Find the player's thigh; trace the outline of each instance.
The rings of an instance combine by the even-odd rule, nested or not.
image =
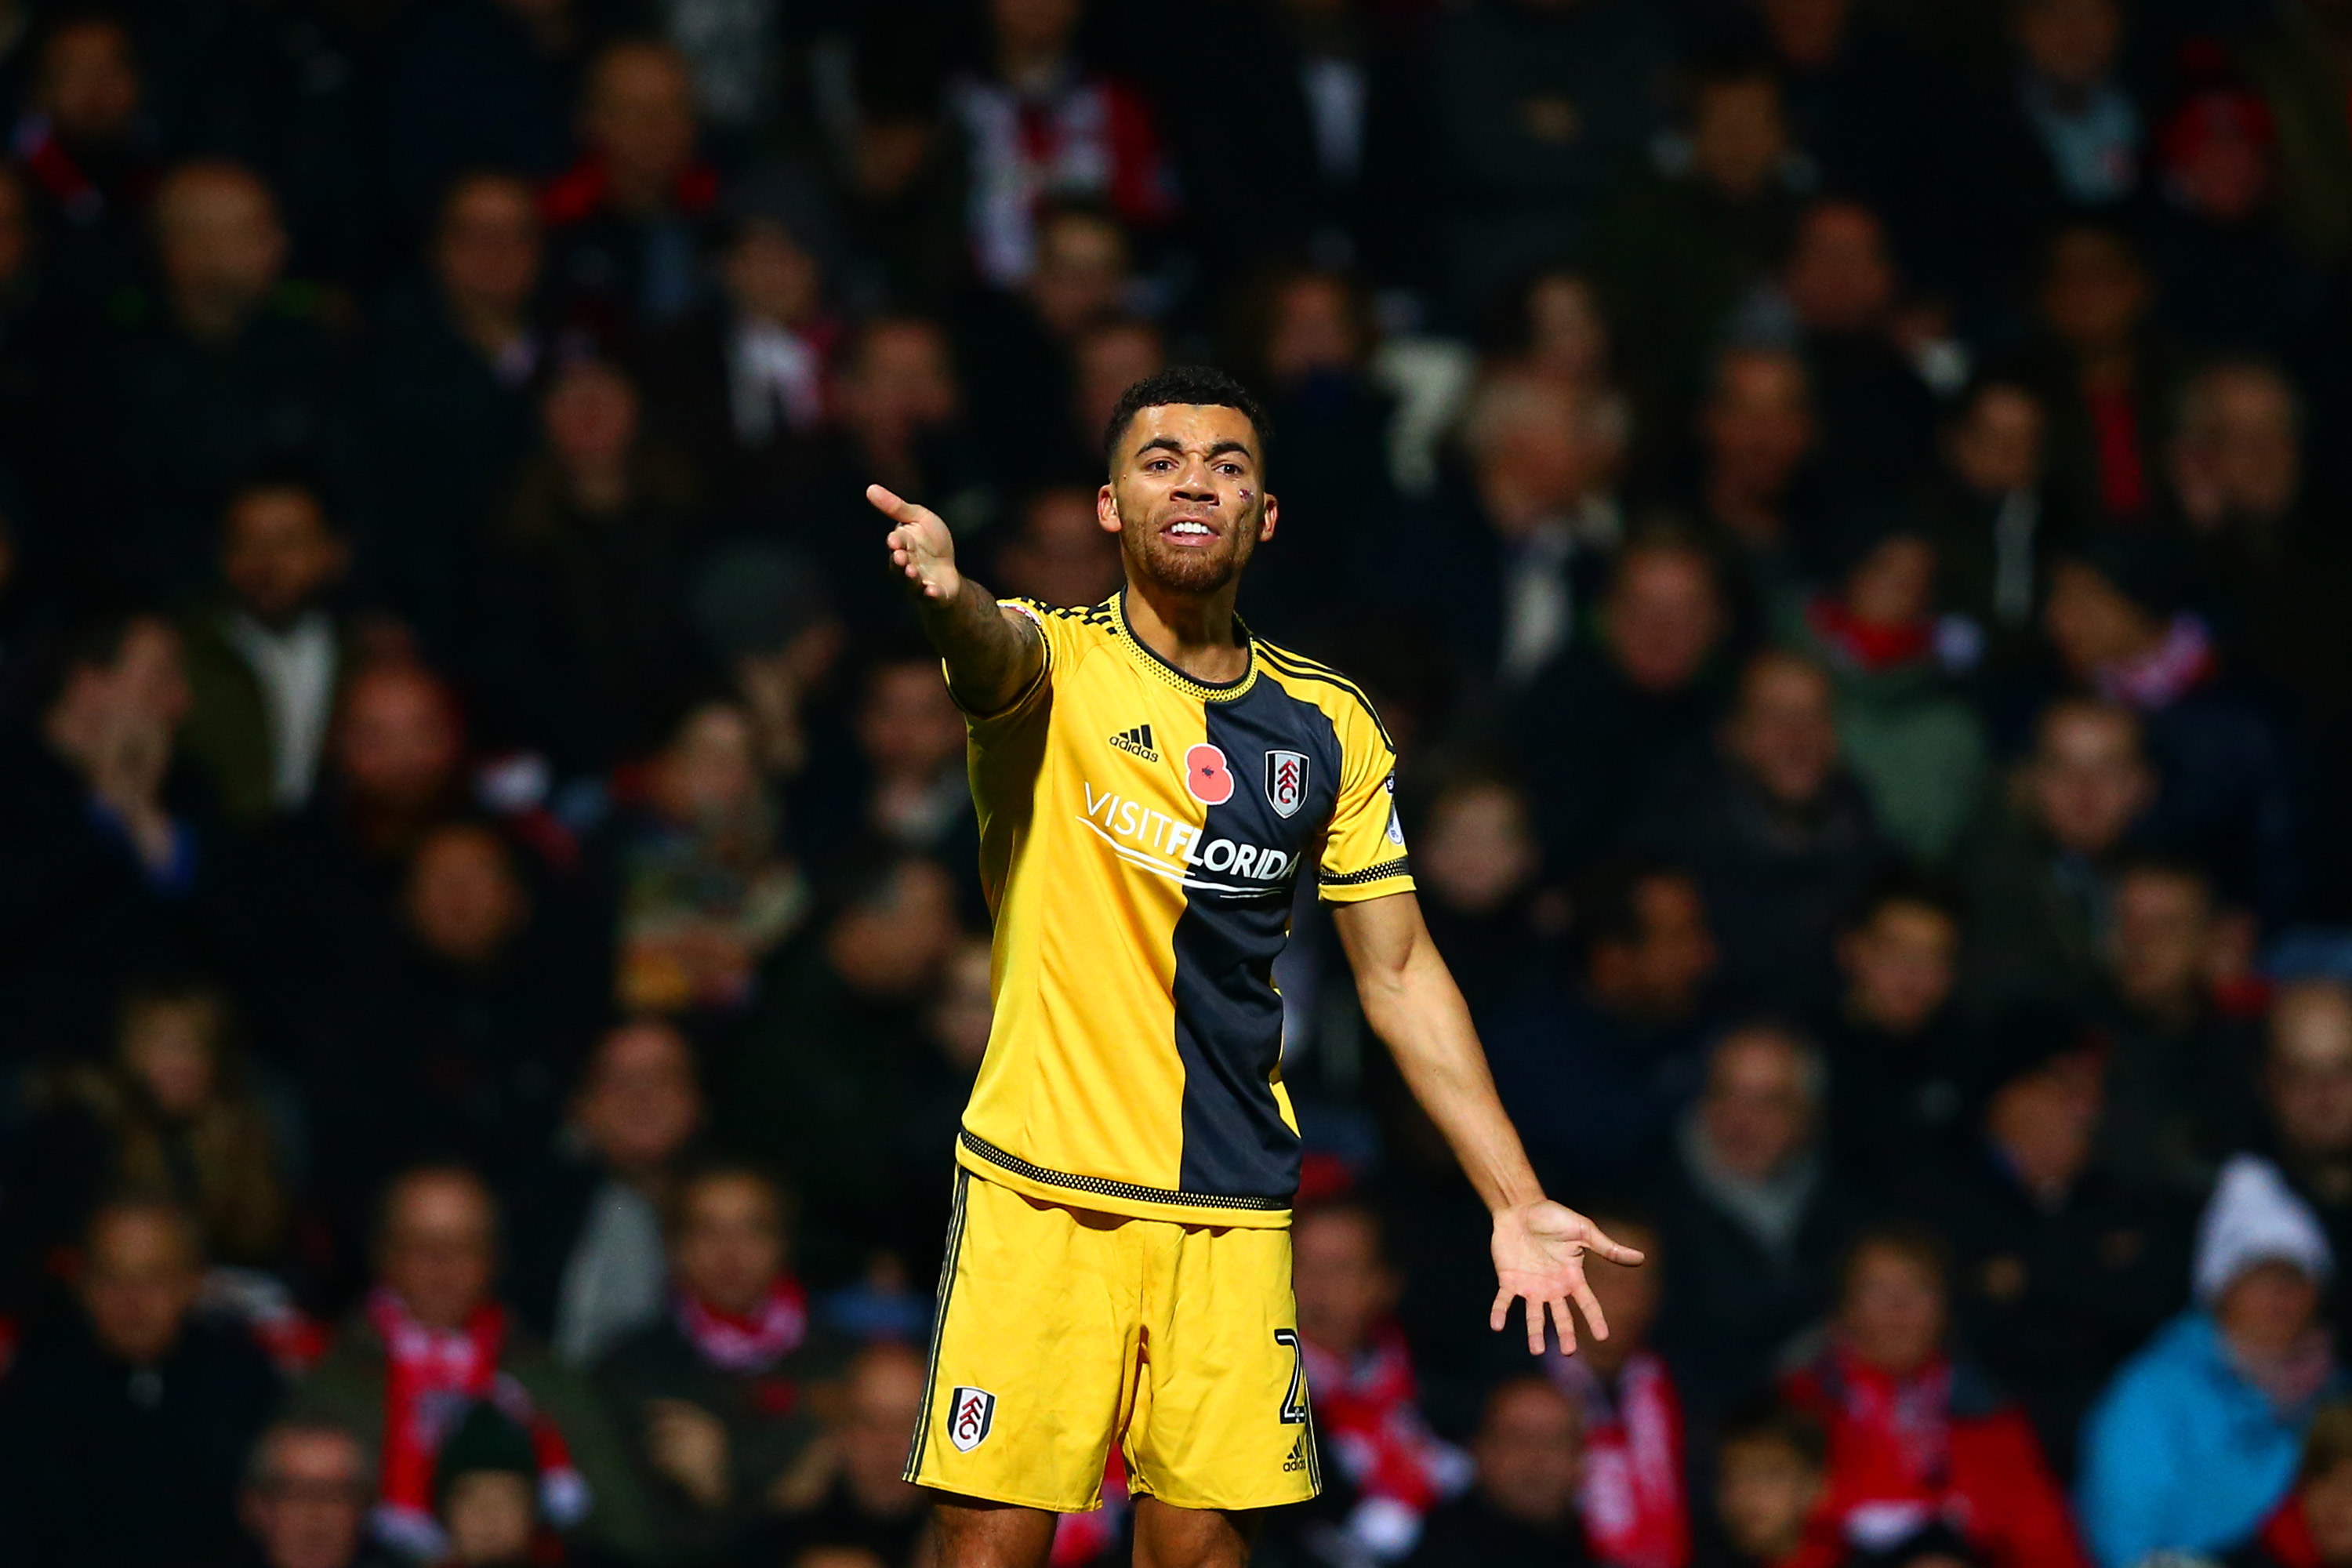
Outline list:
[[[1030,1508],[986,1502],[976,1499],[942,1496],[935,1505],[939,1546],[939,1568],[1043,1568],[1050,1554],[1057,1515]]]
[[[987,1501],[1065,1511],[1094,1506],[1108,1450],[1125,1410],[1139,1327],[1131,1247],[1117,1222],[1034,1201],[961,1172],[937,1310],[925,1406],[909,1454],[908,1480]]]
[[[1147,1496],[1136,1501],[1134,1568],[1245,1568],[1261,1516],[1255,1513],[1181,1508]]]
[[[1169,1227],[1173,1236],[1147,1276],[1145,1356],[1128,1445],[1133,1488],[1179,1508],[1240,1511],[1300,1501],[1315,1495],[1320,1479],[1297,1331],[1287,1229]]]

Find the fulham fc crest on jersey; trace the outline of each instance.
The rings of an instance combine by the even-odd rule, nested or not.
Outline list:
[[[971,1386],[957,1386],[952,1389],[949,1418],[949,1436],[956,1449],[968,1453],[977,1447],[988,1436],[992,1428],[996,1398],[992,1394]]]
[[[1305,802],[1309,758],[1305,753],[1290,750],[1269,750],[1265,755],[1265,790],[1270,805],[1280,817],[1288,818],[1296,815]]]

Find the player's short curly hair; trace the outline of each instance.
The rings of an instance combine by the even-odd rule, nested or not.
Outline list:
[[[1256,455],[1262,469],[1271,432],[1269,420],[1262,404],[1244,385],[1221,370],[1202,365],[1171,366],[1129,385],[1112,410],[1103,433],[1102,448],[1107,469],[1115,470],[1120,440],[1137,414],[1145,408],[1168,405],[1199,405],[1233,407],[1251,421],[1260,449]]]

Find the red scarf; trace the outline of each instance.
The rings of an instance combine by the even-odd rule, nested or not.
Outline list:
[[[2117,521],[2138,521],[2147,510],[2149,499],[2138,414],[2129,389],[2084,387],[2084,396],[2092,425],[2099,498],[2104,510]]]
[[[1921,661],[1931,654],[1935,635],[1934,622],[1925,619],[1889,626],[1858,620],[1843,602],[1826,595],[1816,597],[1806,609],[1806,622],[1818,638],[1853,668],[1867,672],[1876,672]]]
[[[499,1366],[507,1344],[508,1324],[505,1310],[492,1303],[478,1308],[461,1331],[436,1330],[416,1321],[394,1292],[381,1286],[368,1297],[366,1317],[383,1342],[388,1363],[381,1493],[375,1519],[378,1531],[389,1542],[419,1555],[433,1555],[444,1547],[432,1503],[438,1447],[475,1402],[488,1399],[530,1433],[539,1460],[541,1511],[559,1529],[575,1523],[587,1513],[589,1496],[558,1429],[537,1412],[520,1384]]]
[[[808,1320],[805,1291],[796,1280],[787,1276],[774,1281],[763,1300],[748,1314],[731,1314],[709,1306],[689,1293],[677,1291],[673,1304],[677,1327],[707,1363],[728,1372],[745,1374],[760,1373],[799,1348],[807,1338]]]
[[[1939,1494],[1949,1482],[1951,1368],[1940,1356],[1909,1378],[1901,1378],[1865,1363],[1841,1346],[1831,1353],[1841,1396],[1837,1426],[1841,1447],[1850,1442],[1865,1461],[1858,1466],[1898,1495]]]
[[[566,226],[586,221],[601,213],[610,195],[611,174],[608,163],[599,154],[587,154],[547,185],[541,196],[541,216],[551,226]],[[716,206],[719,183],[715,170],[697,161],[679,172],[672,189],[671,203],[678,216],[697,218]]]
[[[71,224],[85,226],[105,214],[106,197],[57,138],[47,116],[36,114],[20,121],[13,141],[16,159],[39,187],[57,202]]]
[[[2312,1538],[2299,1492],[2291,1495],[2259,1531],[2256,1540],[2263,1551],[2281,1568],[2324,1568],[2324,1560],[2315,1542]]]
[[[1642,1351],[1630,1357],[1620,1374],[1613,1398],[1582,1357],[1546,1359],[1555,1379],[1582,1407],[1584,1459],[1579,1507],[1594,1558],[1610,1568],[1684,1568],[1691,1554],[1684,1489],[1682,1415],[1670,1374],[1658,1356]]]
[[[1351,1362],[1301,1339],[1318,1437],[1328,1442],[1344,1472],[1366,1499],[1381,1498],[1400,1503],[1416,1513],[1425,1512],[1438,1500],[1447,1453],[1427,1426],[1417,1405],[1417,1384],[1402,1329],[1391,1323],[1375,1331],[1368,1347]]]

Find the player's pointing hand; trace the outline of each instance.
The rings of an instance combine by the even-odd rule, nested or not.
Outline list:
[[[1609,1330],[1584,1273],[1588,1255],[1629,1267],[1643,1262],[1642,1252],[1612,1240],[1583,1215],[1556,1202],[1539,1200],[1496,1213],[1491,1247],[1500,1286],[1490,1313],[1490,1327],[1498,1331],[1506,1326],[1512,1300],[1525,1300],[1528,1351],[1540,1355],[1544,1347],[1544,1320],[1548,1310],[1556,1326],[1563,1353],[1573,1353],[1577,1339],[1570,1301],[1581,1310],[1596,1340],[1608,1338]]]
[[[869,502],[896,523],[887,538],[892,563],[925,597],[942,602],[954,598],[961,580],[955,565],[951,535],[941,519],[932,510],[902,499],[880,484],[873,484],[865,492]]]

